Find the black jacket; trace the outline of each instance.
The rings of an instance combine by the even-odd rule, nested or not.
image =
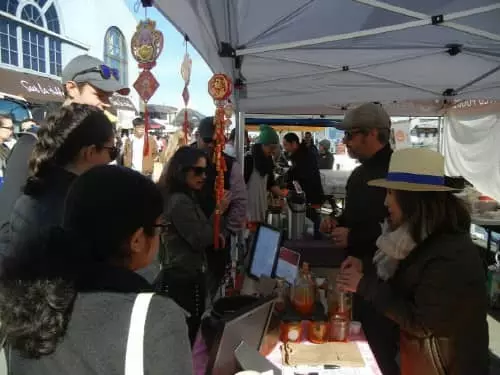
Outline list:
[[[324,195],[319,171],[317,161],[317,156],[302,142],[296,152],[289,157],[292,161],[292,166],[287,174],[288,188],[292,190],[294,180],[298,181],[306,195],[307,202],[313,204],[319,204],[323,203]]]
[[[381,224],[387,216],[387,210],[384,204],[386,192],[384,188],[372,187],[367,184],[370,180],[382,178],[385,178],[387,174],[392,150],[388,144],[367,161],[365,161],[353,171],[347,182],[346,189],[346,199],[345,208],[339,220],[339,225],[350,229],[348,241],[348,254],[354,256],[363,260],[366,266],[372,266],[372,259],[376,249],[375,243],[381,232]]]
[[[35,239],[39,236],[48,228],[54,225],[60,225],[62,218],[65,198],[71,184],[76,177],[76,175],[61,168],[55,168],[45,177],[43,187],[35,193],[29,195],[25,194],[21,195],[17,200],[11,213],[10,218],[7,224],[3,226],[0,235],[0,255],[3,256],[10,253],[13,249],[22,249],[29,242]]]
[[[413,250],[408,257],[401,262],[397,271],[389,282],[382,282],[373,274],[363,275],[358,288],[358,294],[399,325],[401,333],[400,345],[401,357],[401,373],[407,375],[488,375],[488,339],[486,282],[480,256],[468,233],[460,234],[434,234]]]
[[[334,161],[334,156],[331,152],[328,152],[324,153],[320,153],[318,159],[318,166],[320,170],[331,170],[333,169]]]

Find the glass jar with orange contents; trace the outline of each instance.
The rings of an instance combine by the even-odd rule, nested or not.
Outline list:
[[[311,274],[308,262],[304,262],[301,269],[291,290],[290,297],[292,303],[297,312],[298,312],[304,316],[310,315],[314,310],[316,299],[316,285]]]
[[[308,340],[313,343],[319,344],[327,342],[329,339],[329,330],[328,317],[323,313],[319,313],[313,315],[310,322],[308,326]]]
[[[303,326],[302,322],[300,318],[294,314],[282,317],[280,328],[280,340],[284,343],[288,342],[292,342],[296,343],[302,341],[303,333]]]

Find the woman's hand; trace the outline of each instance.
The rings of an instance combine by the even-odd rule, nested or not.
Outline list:
[[[339,291],[344,292],[356,292],[358,288],[360,280],[364,276],[361,272],[353,267],[350,267],[340,272],[340,273],[337,277],[337,287]]]
[[[350,268],[353,268],[362,273],[363,267],[362,261],[358,258],[351,256],[349,256],[342,262],[341,267],[341,271],[343,271]]]

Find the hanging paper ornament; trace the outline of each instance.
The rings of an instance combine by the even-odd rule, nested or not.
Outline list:
[[[150,99],[159,87],[159,83],[150,70],[156,66],[156,61],[162,51],[164,43],[164,38],[162,32],[156,29],[156,22],[146,18],[144,21],[140,21],[136,28],[131,40],[131,52],[134,58],[138,63],[139,68],[143,70],[133,85],[140,97],[144,102],[144,115],[146,139],[144,143],[143,155],[147,156],[149,152],[149,143],[147,138],[149,133],[149,114],[147,104]]]
[[[181,66],[181,76],[184,81],[184,88],[182,93],[182,97],[184,102],[184,116],[183,127],[184,137],[187,145],[188,139],[189,128],[188,109],[188,104],[190,97],[188,86],[190,82],[191,73],[192,65],[192,61],[190,57],[187,49],[188,43],[188,39],[186,36],[185,41],[185,54]]]
[[[232,80],[226,74],[216,73],[210,80],[208,84],[208,91],[214,100],[216,107],[216,112],[214,118],[214,126],[215,130],[213,138],[214,140],[214,162],[217,174],[215,184],[215,191],[216,205],[214,219],[214,247],[219,249],[220,220],[222,213],[220,207],[220,203],[224,194],[224,173],[227,169],[225,164],[225,160],[223,156],[223,152],[225,144],[225,133],[227,120],[225,108],[232,91]]]

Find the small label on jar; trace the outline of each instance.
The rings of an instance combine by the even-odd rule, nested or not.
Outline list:
[[[290,329],[288,333],[288,339],[291,341],[295,341],[299,339],[299,331],[296,329]]]

